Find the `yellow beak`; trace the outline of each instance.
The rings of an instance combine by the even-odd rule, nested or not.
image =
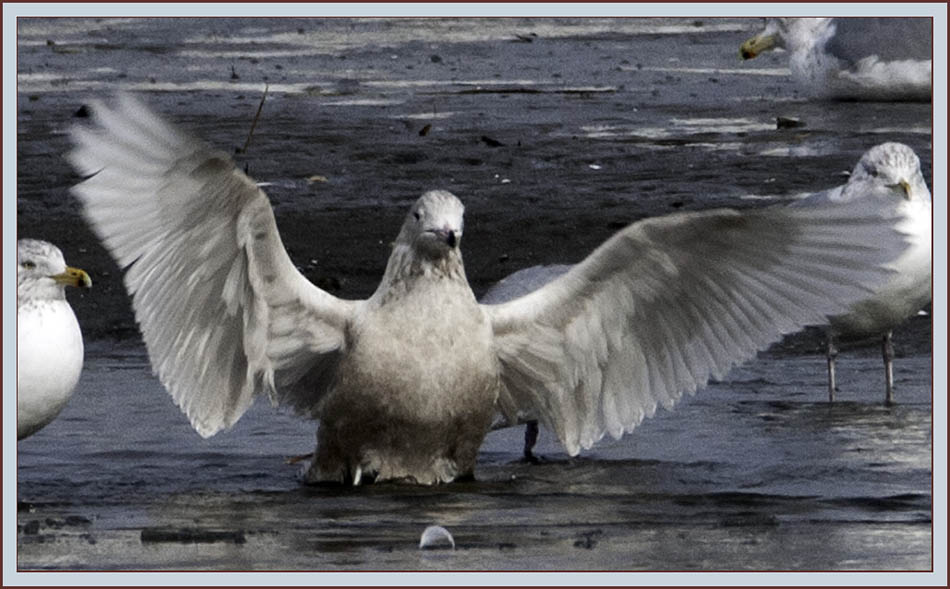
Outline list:
[[[776,34],[769,34],[767,35],[762,35],[751,38],[741,44],[739,51],[740,58],[745,60],[754,58],[766,51],[773,49],[776,45]]]
[[[67,267],[63,273],[51,276],[58,283],[70,286],[85,288],[89,288],[92,286],[92,282],[89,276],[84,270],[71,267]]]
[[[912,196],[911,195],[912,188],[909,182],[903,179],[902,178],[899,182],[900,187],[904,190],[904,196],[905,200],[911,200]]]

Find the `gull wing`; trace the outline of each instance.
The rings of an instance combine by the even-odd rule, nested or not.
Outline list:
[[[85,217],[121,267],[126,268],[125,280],[153,367],[161,381],[201,435],[206,437],[234,424],[253,402],[255,395],[265,391],[274,402],[286,402],[302,413],[312,414],[345,346],[345,326],[359,303],[340,300],[316,287],[298,272],[283,247],[267,196],[224,155],[167,122],[130,95],[120,95],[113,109],[101,103],[94,104],[95,127],[75,127],[69,161],[86,179],[72,189],[83,204]]]
[[[672,215],[640,221],[622,230],[565,274],[526,296],[498,305],[483,306],[492,320],[502,383],[498,406],[511,424],[522,416],[535,416],[556,434],[571,456],[608,434],[617,438],[653,414],[659,404],[669,409],[684,393],[691,393],[712,378],[722,378],[733,365],[748,359],[780,337],[808,325],[824,323],[887,278],[882,265],[904,251],[904,238],[894,227],[897,212],[880,199],[866,199],[862,202],[832,203],[826,206],[770,208],[741,213],[728,209]]]

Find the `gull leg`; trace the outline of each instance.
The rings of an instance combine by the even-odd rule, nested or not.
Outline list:
[[[894,404],[893,378],[893,365],[894,351],[892,341],[892,331],[888,330],[883,336],[882,343],[882,353],[885,371],[886,388],[885,405],[890,405]]]
[[[828,372],[828,384],[829,402],[834,402],[835,398],[835,394],[837,389],[836,384],[836,379],[835,364],[838,353],[838,349],[834,346],[833,337],[829,332],[827,342],[827,348],[826,352]]]
[[[537,420],[527,421],[524,438],[524,457],[528,462],[537,463],[538,459],[533,453],[533,448],[537,442],[539,434],[539,429]]]

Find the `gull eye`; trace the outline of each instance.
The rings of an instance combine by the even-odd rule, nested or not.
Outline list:
[[[37,266],[36,265],[33,261],[25,261],[21,264],[23,268],[29,269],[33,269]]]
[[[413,214],[414,218],[418,221],[421,220],[421,215],[419,211],[415,211]]]

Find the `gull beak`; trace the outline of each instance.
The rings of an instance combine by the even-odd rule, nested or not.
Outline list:
[[[754,58],[766,51],[773,49],[776,45],[776,34],[766,34],[754,37],[744,42],[740,45],[739,54],[741,59],[746,60]]]
[[[458,243],[461,235],[461,231],[456,231],[447,227],[443,229],[433,231],[434,234],[441,240],[447,244],[450,248],[454,248]]]
[[[905,200],[912,200],[912,188],[909,182],[905,179],[901,179],[898,184],[903,191],[903,196]]]
[[[61,284],[83,288],[91,288],[92,284],[91,278],[89,276],[85,271],[77,268],[67,267],[63,273],[51,276],[52,279]]]

